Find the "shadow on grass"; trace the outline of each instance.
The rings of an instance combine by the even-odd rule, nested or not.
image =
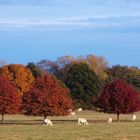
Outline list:
[[[44,124],[44,121],[42,120],[5,120],[4,122],[0,121],[0,125],[11,125],[13,124],[16,125],[14,124],[19,125],[40,125]],[[58,120],[52,119],[51,121],[55,124],[67,124],[68,123],[73,124],[77,124],[78,119],[77,121],[76,119],[74,120]],[[107,123],[106,120],[87,120],[89,124],[90,123]],[[121,120],[118,122],[134,122],[131,120]],[[135,122],[140,122],[140,120],[136,120]],[[117,121],[115,120],[112,121],[117,123]]]

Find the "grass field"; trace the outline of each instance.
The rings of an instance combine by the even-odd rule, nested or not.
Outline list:
[[[5,118],[6,122],[14,121],[15,120],[21,122],[21,123],[25,121],[33,122],[33,125],[29,125],[28,123],[25,125],[19,123],[15,124],[5,124],[7,125],[0,124],[0,140],[140,140],[140,112],[136,113],[137,117],[137,121],[133,122],[131,121],[132,115],[120,115],[120,122],[114,122],[111,124],[106,123],[106,118],[110,116],[115,120],[116,119],[116,115],[112,115],[108,114],[100,113],[89,111],[82,111],[84,112],[76,113],[76,117],[67,117],[69,116],[62,117],[49,117],[52,121],[53,119],[54,126],[52,127],[43,125],[42,123],[43,117],[29,117],[21,115],[9,115],[11,116],[6,115]],[[77,123],[77,119],[80,117],[88,118],[86,119],[90,122],[88,126],[78,126]],[[39,122],[40,123],[35,123],[35,122]]]

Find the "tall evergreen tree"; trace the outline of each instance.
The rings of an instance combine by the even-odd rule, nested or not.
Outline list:
[[[80,64],[75,64],[71,65],[71,66],[67,72],[64,79],[65,79],[65,83],[66,85],[70,90],[72,99],[77,103],[75,104],[79,107],[82,107],[86,109],[90,109],[94,107],[92,103],[92,99],[96,96],[97,96],[100,90],[100,82],[98,78],[95,73],[91,70],[87,64],[83,63],[78,63]]]

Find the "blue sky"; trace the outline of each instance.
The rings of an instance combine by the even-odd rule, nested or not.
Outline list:
[[[108,61],[110,65],[121,64],[121,65],[136,66],[140,67],[140,54],[139,56],[140,48],[140,0],[71,0],[6,0],[0,0],[0,60],[4,60],[8,63],[17,63],[26,64],[31,61],[36,62],[40,61],[42,59],[49,59],[54,60],[58,57],[68,55],[74,56],[92,54],[105,57]]]

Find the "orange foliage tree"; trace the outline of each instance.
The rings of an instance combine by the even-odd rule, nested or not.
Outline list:
[[[62,85],[59,81],[55,79],[49,74],[43,74],[42,76],[37,78],[34,85],[29,91],[30,92],[24,93],[24,94],[22,98],[22,106],[23,114],[30,115],[38,115],[43,116],[46,118],[47,116],[60,115],[66,115],[69,113],[69,109],[72,108],[72,101],[70,97],[69,96],[69,90]]]
[[[0,112],[2,115],[2,123],[4,120],[4,114],[10,114],[17,113],[19,111],[20,101],[20,96],[17,92],[15,85],[9,81],[6,77],[0,76]]]
[[[21,95],[29,90],[34,80],[34,76],[33,78],[31,71],[27,68],[22,65],[18,64],[9,64],[11,65],[6,65],[1,68],[0,69],[0,75],[2,75],[8,78],[9,80],[14,82],[16,86],[18,91],[20,94]]]

